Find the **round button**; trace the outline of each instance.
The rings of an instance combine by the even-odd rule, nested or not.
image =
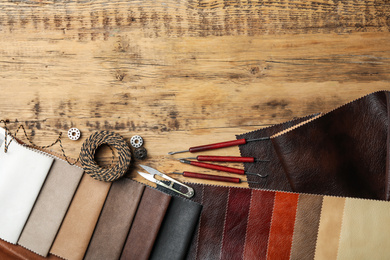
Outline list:
[[[81,131],[80,133],[79,129],[76,128],[72,128],[68,130],[68,136],[71,140],[75,140],[74,141],[79,139],[81,135]]]

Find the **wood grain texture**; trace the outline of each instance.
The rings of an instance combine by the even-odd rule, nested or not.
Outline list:
[[[55,140],[59,132],[65,134],[70,127],[78,127],[82,132],[82,139],[76,142],[64,138],[64,146],[68,155],[77,158],[82,142],[96,130],[113,130],[128,139],[137,133],[144,138],[149,157],[143,163],[164,171],[195,171],[194,167],[180,164],[167,155],[168,151],[182,150],[192,146],[235,139],[235,135],[316,112],[327,112],[342,104],[377,90],[390,89],[390,1],[368,0],[363,1],[339,0],[302,1],[294,0],[266,1],[208,1],[204,0],[134,1],[62,1],[14,0],[0,2],[0,118],[25,124],[34,142],[44,145]],[[217,155],[240,155],[237,147],[206,153]],[[55,145],[52,150],[60,152],[59,147]],[[137,176],[133,168],[130,176]],[[201,169],[203,173],[216,173]],[[18,124],[10,124],[14,130]],[[109,154],[103,158],[111,159]]]

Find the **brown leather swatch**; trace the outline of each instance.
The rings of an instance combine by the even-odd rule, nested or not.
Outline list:
[[[308,123],[272,139],[276,151],[284,168],[293,191],[301,193],[307,193],[386,200],[390,200],[389,183],[389,169],[387,165],[389,150],[388,138],[389,124],[388,108],[389,104],[389,92],[381,91],[369,95],[347,104]]]
[[[144,191],[131,228],[129,233],[123,250],[120,259],[124,260],[129,259],[145,260],[149,258],[154,242],[156,238],[170,201],[172,197],[168,195],[147,186]]]
[[[43,257],[37,254],[36,254],[29,250],[19,245],[16,245],[12,244],[0,239],[0,259],[5,260],[60,260],[62,259],[58,257],[51,254],[50,253],[47,257]]]
[[[337,254],[342,222],[342,218],[344,210],[345,198],[337,197],[324,196],[323,199],[321,214],[318,233],[315,253],[315,257],[314,259],[318,260],[337,259]]]
[[[314,259],[316,243],[321,212],[322,202],[323,197],[319,195],[300,194],[299,196],[293,238],[290,259],[302,260],[307,259]]]
[[[250,188],[262,188],[275,190],[292,191],[284,170],[270,140],[262,141],[248,142],[247,144],[238,146],[242,156],[254,157],[261,160],[269,160],[269,162],[243,163],[246,171],[251,172],[259,173],[263,175],[269,174],[267,178],[260,178],[256,176],[248,175],[247,178],[249,181],[260,182],[259,184],[253,183],[249,183]],[[290,121],[244,134],[237,135],[237,139],[241,138],[252,139],[264,137],[269,137],[281,131],[314,117],[316,115],[311,115]]]
[[[81,178],[83,172],[82,168],[70,165],[66,162],[59,159],[55,159],[44,184],[37,199],[31,213],[19,239],[18,244],[33,251],[34,252],[43,256],[47,255],[51,247],[75,192]]]
[[[88,246],[101,211],[111,185],[111,183],[98,181],[85,174],[84,174],[66,215],[50,251],[51,253],[66,259],[73,260],[82,259]]]
[[[252,197],[250,206],[250,210],[248,220],[243,258],[246,259],[266,259],[267,249],[268,242],[271,224],[271,220],[273,211],[274,204],[275,192],[273,191],[256,190],[252,190]]]
[[[227,206],[229,189],[228,187],[224,187],[205,185],[203,185],[203,208],[200,220],[199,225],[196,255],[193,259],[214,259],[219,258],[221,251],[224,222],[224,220]]]
[[[282,192],[276,192],[275,197],[273,213],[270,232],[268,244],[267,259],[288,259],[290,256],[292,241],[293,234],[295,221],[296,211],[298,200],[299,195],[298,194]]]
[[[227,207],[223,238],[222,239],[222,246],[221,259],[241,259],[244,249],[245,237],[247,226],[247,222],[249,211],[251,196],[251,189],[233,188],[229,188],[229,198]]]
[[[91,240],[84,258],[85,260],[108,259],[118,259],[120,256],[136,211],[138,207],[145,186],[126,178],[121,178],[113,183],[109,192]]]

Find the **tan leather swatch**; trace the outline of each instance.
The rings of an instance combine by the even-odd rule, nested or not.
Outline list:
[[[345,198],[340,197],[336,197],[324,196],[323,200],[320,220],[317,241],[315,255],[314,259],[319,260],[323,260],[336,259],[337,255],[339,241],[342,221]]]
[[[75,192],[79,183],[83,173],[83,169],[79,167],[69,165],[67,162],[59,159],[55,159],[44,184],[36,201],[31,213],[20,237],[18,243],[24,247],[33,251],[34,252],[43,256],[47,255],[50,249]]]
[[[319,225],[321,210],[323,196],[318,195],[300,194],[299,197],[293,237],[290,259],[302,260],[307,259],[314,259],[317,236]]]
[[[85,260],[114,259],[119,259],[133,220],[134,216],[139,204],[140,199],[146,186],[129,179],[122,178],[114,182],[113,182],[91,240],[84,258]]]
[[[343,220],[341,230],[338,254],[338,259],[390,259],[390,245],[389,241],[390,227],[390,202],[347,198],[345,204]]]
[[[98,181],[85,174],[84,174],[77,190],[66,215],[50,251],[53,254],[69,260],[73,260],[82,259],[88,246],[101,211],[111,185],[111,182],[106,182]]]
[[[155,241],[171,199],[171,196],[149,187],[146,187],[143,194],[136,214],[125,245],[121,255],[121,260],[131,259],[144,260],[148,259],[152,250]]]

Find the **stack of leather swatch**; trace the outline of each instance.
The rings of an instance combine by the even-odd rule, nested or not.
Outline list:
[[[169,195],[128,179],[123,178],[113,183],[98,181],[83,173],[83,168],[70,165],[64,161],[47,153],[40,152],[19,144],[14,140],[9,146],[7,153],[4,152],[4,134],[0,134],[0,225],[0,259],[149,259],[182,259],[186,254],[199,218],[202,206],[189,200]]]

